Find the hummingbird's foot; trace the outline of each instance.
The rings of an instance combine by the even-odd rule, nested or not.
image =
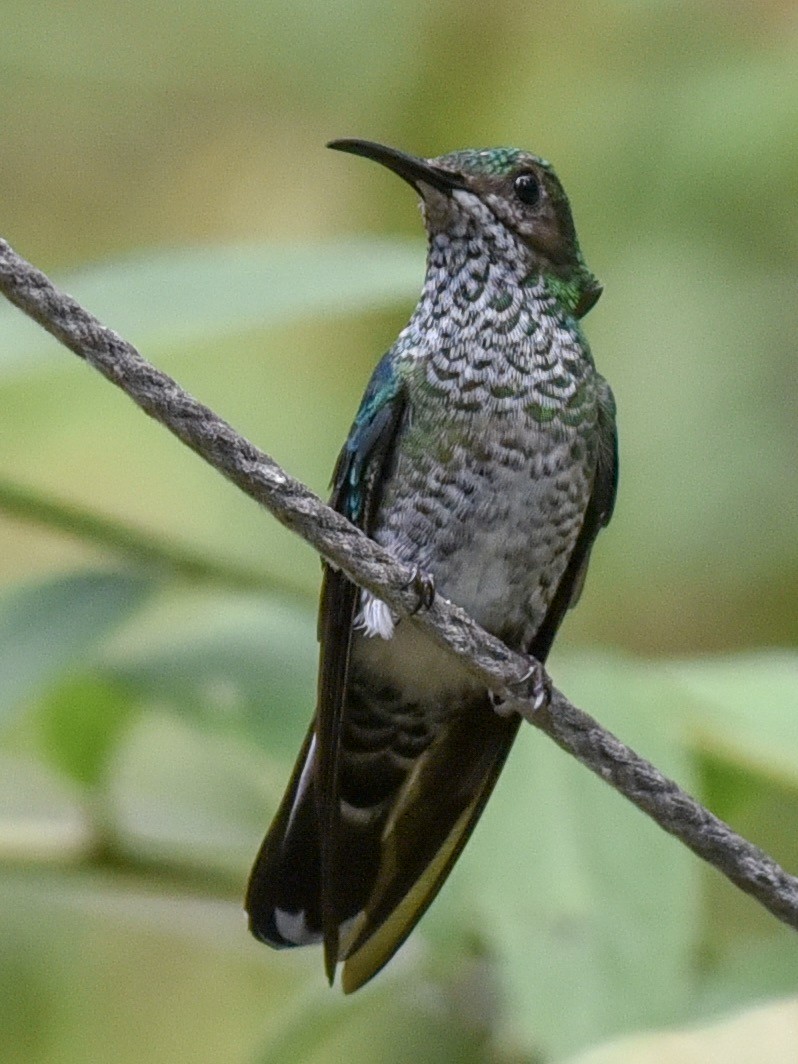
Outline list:
[[[518,681],[501,692],[489,692],[490,700],[494,710],[502,716],[506,716],[516,711],[514,704],[520,701],[531,701],[534,714],[548,706],[551,698],[552,682],[545,669],[539,662],[535,661],[524,676]]]
[[[502,692],[491,690],[488,691],[489,700],[494,711],[501,717],[507,717],[515,713],[514,705],[516,698],[506,689]]]
[[[434,577],[430,574],[422,571],[420,567],[416,566],[410,579],[403,587],[412,589],[417,596],[417,603],[409,615],[414,615],[423,609],[427,610],[432,606],[436,591]]]

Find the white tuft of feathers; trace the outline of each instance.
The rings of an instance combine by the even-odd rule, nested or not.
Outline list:
[[[355,628],[364,632],[367,637],[371,638],[378,636],[385,640],[391,639],[395,631],[396,620],[391,610],[385,603],[368,592],[364,591],[361,594],[361,602],[360,609],[355,619]]]

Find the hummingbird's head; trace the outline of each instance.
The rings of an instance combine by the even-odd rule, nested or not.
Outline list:
[[[426,225],[431,234],[467,231],[482,236],[521,264],[528,272],[552,275],[574,289],[572,303],[578,316],[583,316],[601,296],[601,286],[587,268],[582,257],[568,199],[551,165],[542,158],[518,149],[506,148],[460,150],[430,159],[419,158],[373,142],[347,139],[330,142],[329,147],[370,158],[389,168],[411,184],[422,198]]]

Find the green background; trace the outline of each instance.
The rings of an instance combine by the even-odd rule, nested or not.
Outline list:
[[[798,471],[796,19],[794,5],[773,2],[483,2],[231,0],[227,3],[0,0],[0,234],[189,389],[321,494],[371,368],[405,321],[422,282],[424,241],[411,191],[377,166],[323,151],[332,136],[367,136],[428,156],[464,146],[521,145],[552,159],[569,193],[587,260],[606,292],[585,323],[598,364],[618,397],[622,479],[616,517],[596,549],[586,592],[550,661],[557,686],[788,867],[798,868]],[[317,951],[274,954],[248,938],[240,906],[248,866],[279,798],[314,702],[317,557],[15,310],[0,305],[0,1055],[9,1064],[129,1062],[523,1061],[793,1061],[798,1028],[796,937],[530,729],[525,729],[480,827],[440,898],[390,968],[352,1000],[326,988]]]

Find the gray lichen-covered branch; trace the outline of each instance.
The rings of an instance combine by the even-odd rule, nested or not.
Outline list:
[[[188,395],[172,378],[153,367],[129,343],[107,328],[0,240],[0,289],[11,302],[128,395],[141,408],[319,552],[328,561],[425,631],[429,637],[462,659],[474,676],[490,689],[512,700],[512,708],[676,837],[787,924],[798,930],[798,880],[785,872],[769,856],[740,836],[561,694],[553,688],[549,705],[538,711],[524,694],[524,682],[534,661],[511,650],[480,627],[459,608],[437,595],[431,607],[414,613],[419,603],[414,571],[364,535],[209,409]]]

